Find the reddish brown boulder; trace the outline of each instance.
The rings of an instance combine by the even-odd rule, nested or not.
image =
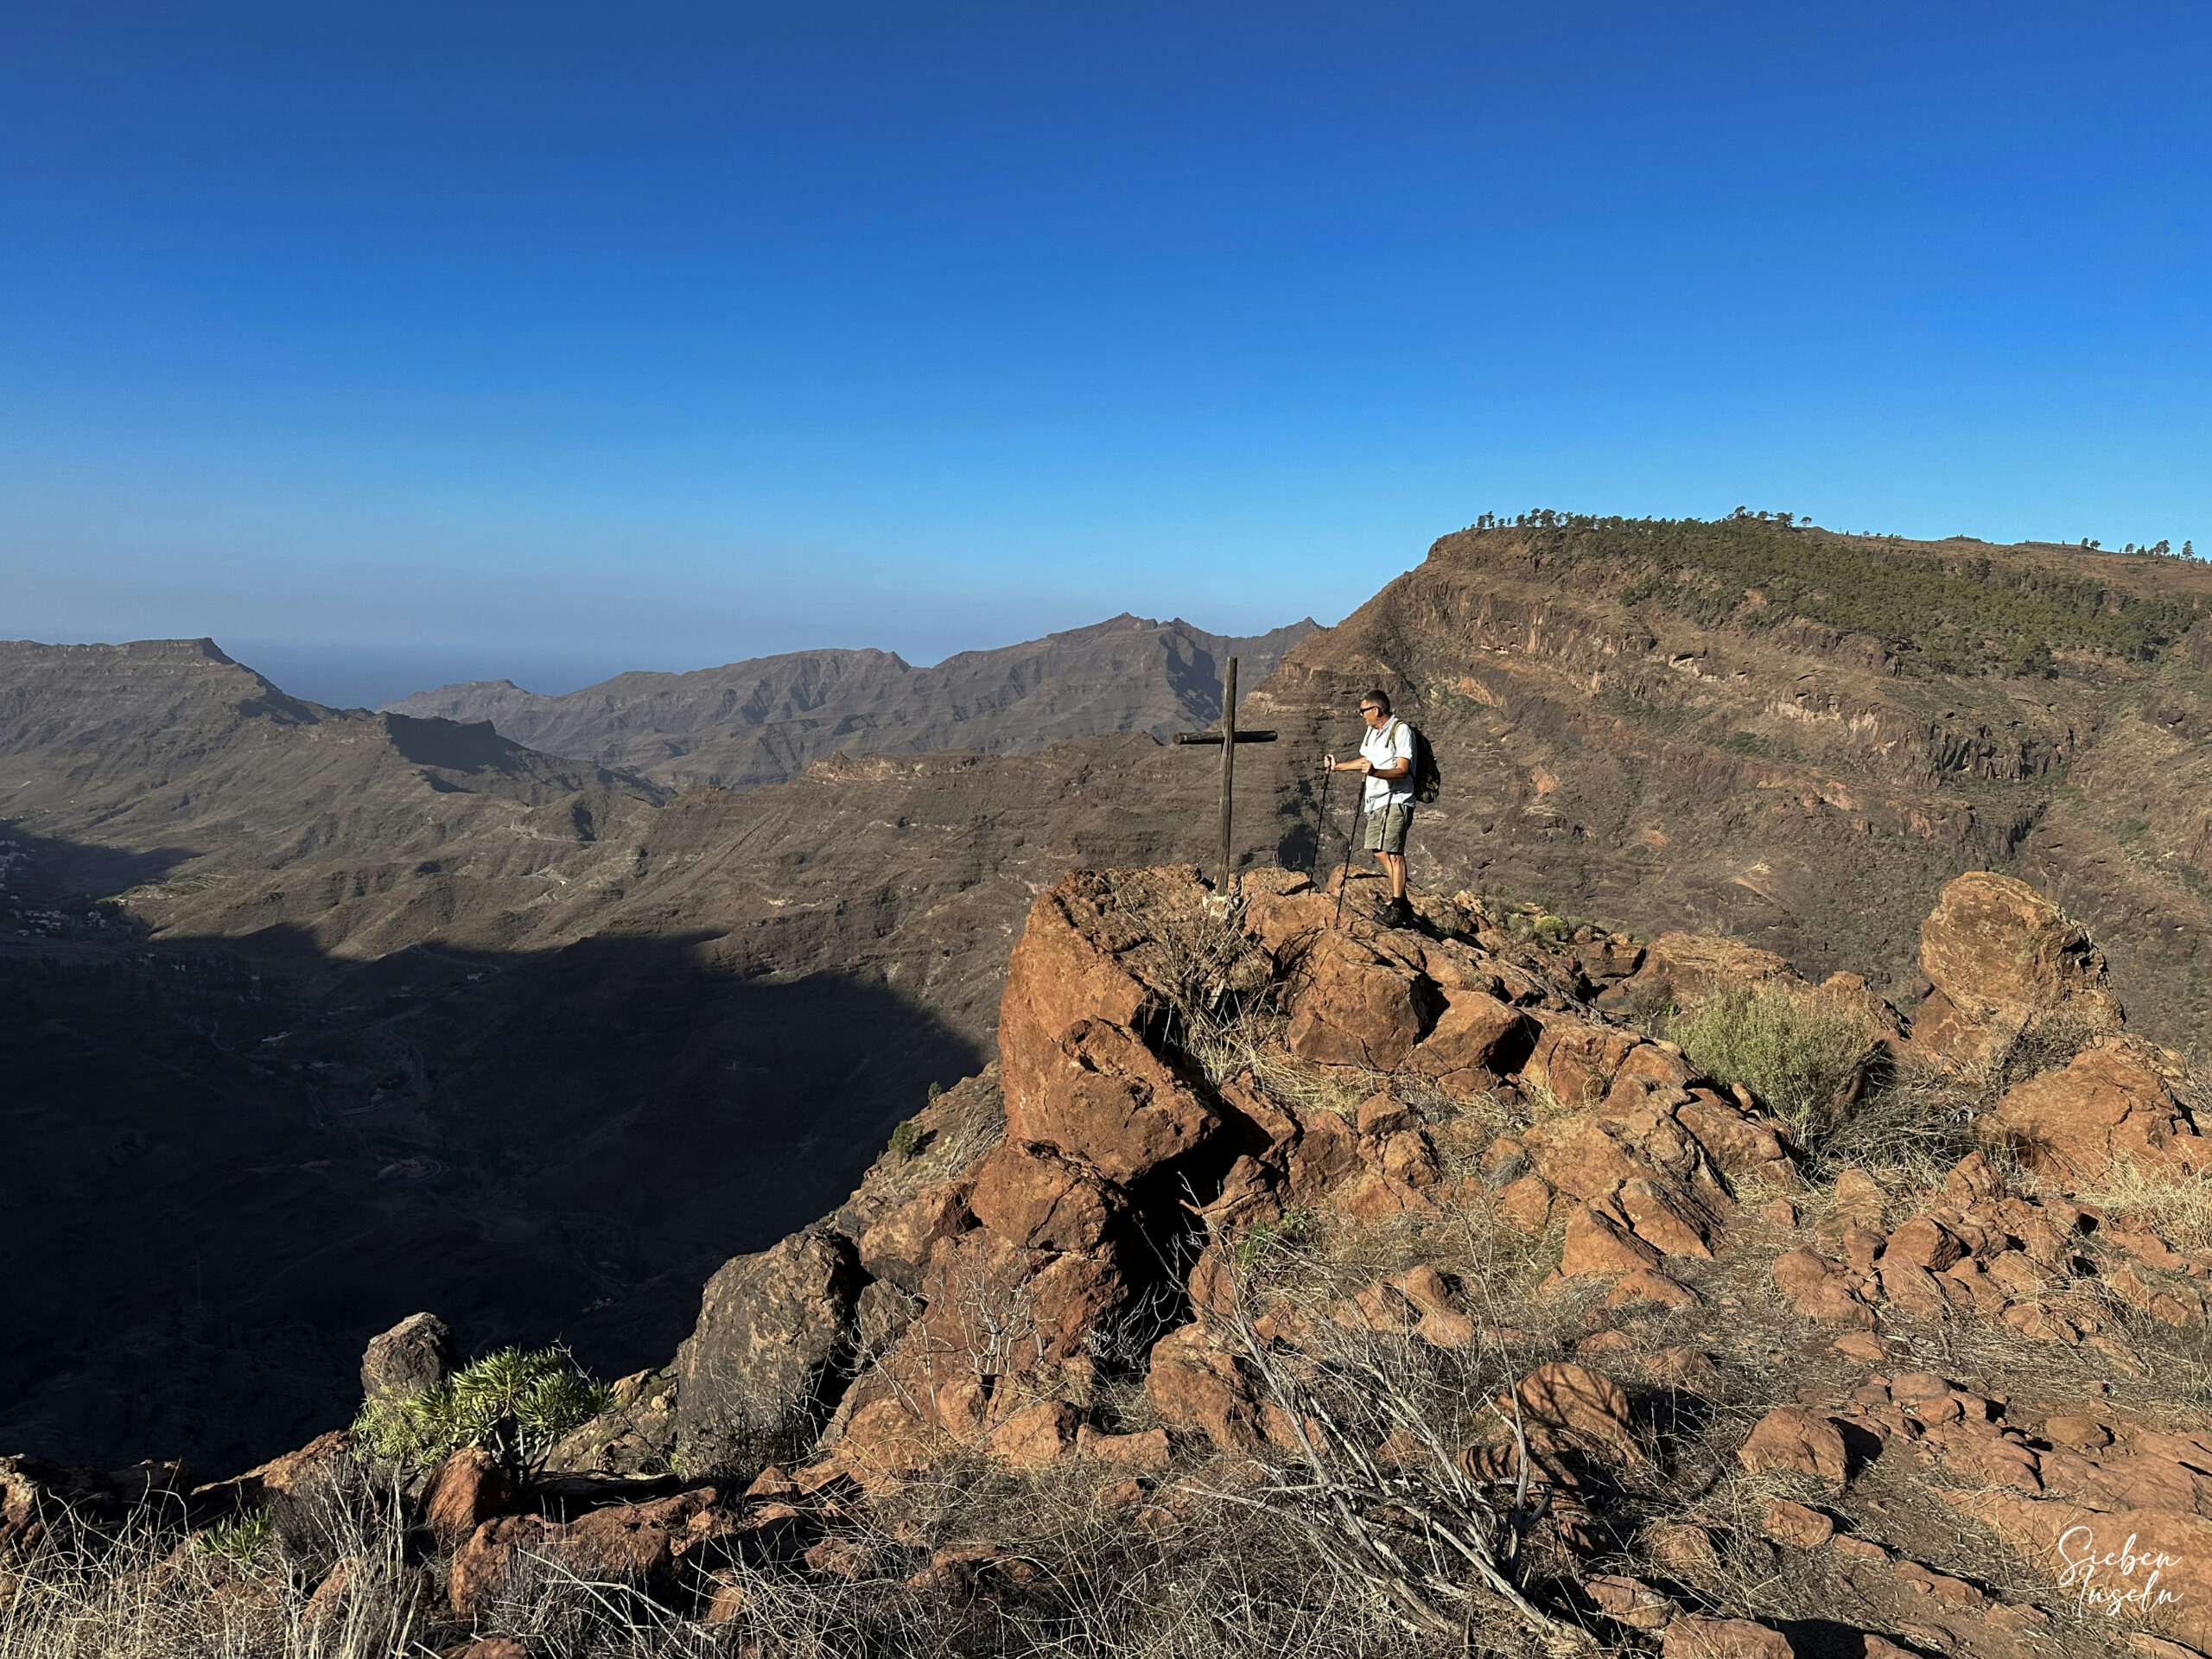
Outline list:
[[[455,1617],[472,1620],[488,1608],[504,1586],[518,1557],[524,1554],[586,1580],[625,1583],[653,1593],[666,1593],[675,1584],[678,1562],[721,1529],[727,1519],[716,1512],[715,1489],[705,1488],[652,1502],[593,1510],[567,1523],[533,1515],[504,1517],[486,1522],[454,1554],[448,1574],[448,1597]]]
[[[1435,1081],[1446,1093],[1462,1096],[1479,1094],[1520,1067],[1534,1046],[1539,1031],[1535,1021],[1525,1012],[1481,993],[1468,991],[1455,995],[1413,1053],[1412,1065],[1417,1072]]]
[[[2133,1038],[2113,1035],[2082,1050],[2067,1065],[2018,1084],[2005,1094],[1984,1122],[1988,1128],[2013,1142],[2031,1166],[2070,1179],[2088,1179],[2101,1174],[2118,1157],[2166,1162],[2180,1172],[2212,1169],[2212,1141],[2198,1135],[2188,1110],[2176,1093],[2158,1051]]]
[[[1836,1424],[1827,1417],[1800,1407],[1778,1407],[1768,1412],[1755,1427],[1738,1452],[1738,1461],[1751,1472],[1777,1472],[1810,1476],[1832,1491],[1840,1491],[1848,1478],[1849,1466],[1845,1441]]]
[[[1007,1140],[988,1154],[977,1170],[969,1204],[978,1222],[1011,1243],[1022,1248],[1065,1251],[1089,1250],[1099,1247],[1121,1206],[1120,1197],[1097,1178],[1042,1147]]]
[[[1778,1255],[1771,1270],[1777,1286],[1801,1315],[1831,1327],[1871,1330],[1875,1323],[1872,1312],[1858,1293],[1849,1277],[1815,1251],[1801,1247]]]
[[[1662,1643],[1662,1659],[1795,1659],[1796,1650],[1781,1631],[1750,1620],[1684,1615],[1666,1626]]]
[[[435,1472],[423,1503],[423,1524],[442,1546],[451,1549],[464,1541],[485,1522],[513,1508],[518,1495],[512,1482],[491,1454],[479,1447],[465,1447],[450,1454]]]
[[[918,1285],[931,1251],[940,1240],[956,1236],[974,1222],[967,1202],[971,1183],[957,1179],[925,1185],[909,1198],[886,1211],[861,1233],[857,1243],[859,1257],[865,1272],[875,1280],[887,1280],[911,1291]]]
[[[1597,1205],[1583,1205],[1569,1214],[1563,1243],[1560,1273],[1564,1277],[1637,1273],[1658,1267],[1662,1258],[1659,1251],[1633,1236],[1621,1217]]]
[[[1077,1430],[1076,1455],[1113,1467],[1141,1473],[1154,1473],[1166,1468],[1171,1452],[1166,1431],[1158,1428],[1122,1434],[1103,1433],[1084,1424]]]
[[[1966,1247],[1956,1236],[1933,1217],[1923,1214],[1913,1217],[1893,1230],[1883,1245],[1880,1259],[1885,1268],[1893,1265],[1916,1267],[1935,1274],[1945,1271],[1967,1255]]]
[[[1018,1409],[991,1430],[987,1441],[990,1454],[999,1461],[1017,1468],[1039,1468],[1058,1461],[1075,1442],[1077,1414],[1071,1405],[1061,1400],[1038,1401]]]
[[[1546,1021],[1522,1071],[1522,1081],[1547,1090],[1559,1107],[1570,1113],[1589,1110],[1605,1102],[1630,1056],[1644,1040],[1636,1033],[1615,1027],[1562,1018]]]
[[[1825,1543],[1834,1535],[1834,1523],[1826,1514],[1808,1506],[1781,1498],[1770,1499],[1763,1515],[1761,1529],[1765,1536],[1776,1541],[1802,1548],[1815,1548]]]
[[[2042,893],[2013,877],[1972,871],[1948,883],[1921,931],[1920,967],[1933,988],[1915,1014],[1913,1046],[1924,1053],[1956,1064],[1979,1064],[1995,1057],[2017,1034],[2061,1011],[2091,1026],[2110,1027],[2119,1024],[2119,1006],[2105,986],[2106,963],[2084,931]]]
[[[1164,998],[1147,975],[1161,969],[1158,933],[1165,926],[1201,918],[1205,891],[1192,869],[1072,873],[1033,904],[1023,937],[1012,951],[1001,1007],[999,1045],[1008,1139],[1044,1145],[1089,1165],[1110,1180],[1125,1184],[1198,1145],[1218,1127],[1213,1115],[1180,1077],[1134,1033]]]
[[[1346,933],[1331,933],[1319,941],[1304,959],[1291,1001],[1291,1020],[1284,1040],[1295,1055],[1317,1064],[1352,1066],[1388,1072],[1401,1066],[1436,1022],[1444,1003],[1440,992],[1425,975],[1385,959]]]
[[[1163,1337],[1152,1351],[1145,1385],[1147,1395],[1162,1421],[1171,1428],[1201,1433],[1224,1450],[1249,1452],[1263,1440],[1258,1397],[1241,1363],[1213,1345],[1200,1325],[1185,1325]]]

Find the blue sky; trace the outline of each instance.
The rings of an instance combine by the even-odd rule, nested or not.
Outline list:
[[[116,6],[92,3],[0,20],[0,635],[79,639],[212,633],[243,655],[289,653],[294,689],[380,657],[397,677],[503,674],[551,690],[624,666],[686,667],[808,645],[885,645],[918,661],[1134,610],[1235,631],[1345,613],[1477,512],[1531,507],[1718,516],[1741,501],[1852,530],[2211,543],[2212,11],[2184,5],[1044,4]]]

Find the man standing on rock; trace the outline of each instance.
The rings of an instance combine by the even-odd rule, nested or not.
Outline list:
[[[1380,918],[1389,925],[1405,925],[1413,918],[1406,899],[1407,876],[1405,848],[1414,805],[1414,735],[1411,728],[1392,715],[1389,698],[1382,690],[1374,689],[1362,697],[1358,709],[1367,729],[1358,757],[1339,762],[1333,754],[1325,757],[1325,769],[1363,774],[1364,849],[1373,853],[1389,882],[1390,898]]]

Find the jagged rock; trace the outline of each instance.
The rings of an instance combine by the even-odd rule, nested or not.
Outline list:
[[[442,1382],[453,1368],[455,1357],[454,1338],[446,1321],[428,1312],[410,1315],[369,1341],[361,1360],[360,1380],[365,1399],[387,1393],[408,1396],[422,1394]]]
[[[1227,1452],[1249,1452],[1264,1440],[1257,1393],[1239,1361],[1215,1346],[1202,1326],[1192,1323],[1166,1334],[1152,1349],[1145,1384],[1147,1395],[1162,1421],[1171,1428],[1200,1433]]]
[[[1065,1401],[1045,1400],[1023,1407],[997,1424],[988,1433],[986,1445],[993,1458],[1013,1467],[1035,1469],[1058,1461],[1076,1442],[1077,1419],[1075,1408]]]
[[[2109,1036],[2081,1051],[2068,1065],[2014,1086],[1984,1120],[1988,1129],[2014,1143],[2031,1166],[2076,1179],[2094,1179],[2120,1158],[2167,1162],[2182,1173],[2212,1169],[2212,1140],[2201,1135],[2152,1047],[2130,1036]]]
[[[1110,1180],[1127,1185],[1201,1143],[1219,1128],[1218,1120],[1177,1072],[1135,1033],[1144,1015],[1165,1006],[1166,994],[1145,978],[1144,956],[1163,917],[1197,914],[1205,893],[1194,871],[1072,873],[1033,904],[1026,931],[1009,957],[999,1027],[1000,1064],[1010,1140],[1037,1143],[1080,1159]]]
[[[1444,1010],[1412,1052],[1414,1071],[1433,1080],[1449,1095],[1467,1096],[1481,1093],[1518,1070],[1534,1047],[1539,1027],[1527,1012],[1479,992],[1464,991],[1452,996]]]
[[[1972,871],[1949,881],[1922,928],[1919,959],[1923,972],[1933,988],[1915,1014],[1912,1043],[1918,1051],[1955,1064],[1978,1064],[1992,1058],[2020,1033],[2062,1011],[2088,1026],[2109,1027],[2119,1024],[2119,1006],[2105,986],[2105,962],[2085,932],[2046,897],[2015,877]]]
[[[1801,1314],[1824,1325],[1871,1330],[1874,1324],[1873,1313],[1859,1294],[1851,1278],[1815,1251],[1802,1247],[1782,1254],[1776,1261],[1771,1273],[1777,1287]]]
[[[1958,1262],[1967,1252],[1959,1238],[1934,1217],[1923,1214],[1912,1217],[1892,1231],[1881,1246],[1880,1260],[1885,1268],[1892,1264],[1918,1268],[1930,1273],[1942,1273]],[[1859,1268],[1863,1272],[1874,1265],[1871,1260]]]
[[[528,1555],[588,1580],[629,1585],[655,1595],[667,1595],[677,1585],[678,1563],[727,1527],[729,1519],[716,1510],[717,1492],[710,1486],[645,1503],[598,1509],[564,1523],[535,1515],[507,1516],[484,1522],[454,1554],[448,1572],[448,1599],[454,1616],[467,1621],[480,1616],[499,1596],[518,1555]]]
[[[931,1251],[941,1239],[953,1237],[975,1222],[968,1203],[974,1182],[963,1179],[929,1184],[887,1211],[860,1233],[857,1249],[864,1270],[875,1280],[886,1280],[910,1290],[918,1286]]]
[[[1436,1024],[1445,1002],[1440,990],[1424,973],[1410,971],[1344,932],[1326,934],[1303,959],[1285,1041],[1294,1053],[1316,1064],[1355,1066],[1388,1073],[1401,1067]]]
[[[1096,1177],[1046,1147],[1008,1140],[988,1155],[978,1168],[968,1203],[979,1223],[1020,1248],[1082,1252],[1099,1247],[1123,1205],[1120,1195]]]
[[[671,1372],[640,1371],[620,1378],[610,1387],[608,1405],[596,1416],[563,1437],[550,1452],[543,1466],[545,1473],[558,1475],[613,1474],[626,1475],[658,1473],[668,1468],[677,1440],[676,1382]]]
[[[840,1366],[852,1347],[861,1274],[851,1243],[838,1235],[812,1229],[791,1236],[763,1252],[732,1259],[705,1286],[698,1322],[677,1355],[676,1447],[686,1468],[702,1471],[772,1448],[794,1434],[805,1433],[834,1400]]]

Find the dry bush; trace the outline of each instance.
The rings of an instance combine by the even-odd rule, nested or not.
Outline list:
[[[1815,1149],[1837,1129],[1844,1106],[1863,1078],[1880,1032],[1868,1013],[1853,1001],[1794,993],[1779,986],[1731,987],[1711,995],[1668,1021],[1667,1036],[1683,1048],[1696,1065],[1718,1080],[1746,1086],[1789,1126],[1798,1144]]]
[[[1517,1414],[1510,1409],[1512,1384],[1525,1367],[1486,1323],[1467,1347],[1435,1347],[1405,1326],[1346,1322],[1326,1292],[1296,1294],[1280,1275],[1230,1272],[1231,1297],[1210,1317],[1223,1343],[1241,1360],[1277,1431],[1256,1457],[1264,1472],[1257,1484],[1233,1491],[1190,1481],[1185,1487],[1216,1503],[1266,1516],[1304,1545],[1333,1599],[1370,1605],[1416,1643],[1465,1652],[1483,1631],[1510,1630],[1510,1646],[1569,1653],[1589,1650],[1587,1637],[1539,1605],[1535,1582],[1563,1567],[1531,1547],[1554,1495],[1535,1473]],[[1518,1450],[1508,1478],[1482,1475],[1469,1452],[1502,1440]]]
[[[14,1659],[397,1659],[425,1652],[428,1598],[422,1574],[406,1558],[404,1506],[396,1486],[334,1488],[294,1508],[282,1537],[272,1527],[248,1524],[189,1537],[175,1507],[151,1502],[110,1532],[62,1516],[38,1546],[0,1580],[0,1652]],[[315,1593],[336,1569],[340,1586]]]

